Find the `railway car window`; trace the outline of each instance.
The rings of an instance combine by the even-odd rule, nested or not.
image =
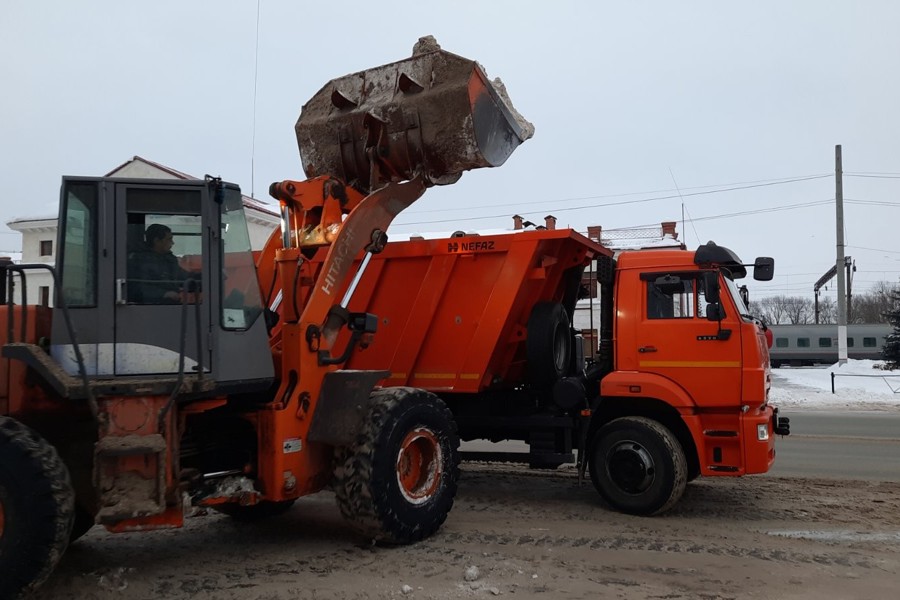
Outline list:
[[[847,341],[848,348],[853,348],[854,346],[854,338],[848,336]]]
[[[775,339],[775,343],[776,347],[781,348],[785,348],[789,346],[789,342],[788,338],[780,337]]]
[[[832,346],[832,339],[829,337],[820,337],[818,340],[818,346],[820,347],[827,348]]]
[[[810,347],[810,338],[801,337],[797,339],[797,347],[803,348],[807,348]]]
[[[877,343],[875,337],[864,337],[863,340],[863,347],[876,347]]]

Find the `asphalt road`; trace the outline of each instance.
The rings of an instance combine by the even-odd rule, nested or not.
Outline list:
[[[776,440],[776,462],[767,475],[782,477],[828,478],[833,479],[900,482],[900,412],[846,412],[806,411],[794,412],[785,409],[781,415],[790,417],[792,434]],[[463,451],[490,452],[527,452],[527,446],[521,442],[503,442],[495,444],[479,440],[462,444]]]
[[[785,477],[812,477],[900,482],[900,413],[868,412],[827,412],[823,411],[793,412],[787,410],[782,413],[791,419],[792,435],[776,440],[776,463],[768,474]]]

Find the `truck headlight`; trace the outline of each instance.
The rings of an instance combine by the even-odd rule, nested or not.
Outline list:
[[[757,424],[757,436],[759,441],[766,441],[769,439],[768,424]]]

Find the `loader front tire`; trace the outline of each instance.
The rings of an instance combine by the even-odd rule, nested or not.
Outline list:
[[[650,515],[659,514],[671,508],[683,494],[687,481],[688,469],[683,450],[675,435],[661,423],[648,418],[635,416],[615,419],[601,427],[594,436],[588,453],[590,476],[595,487],[604,500],[614,508],[626,513],[638,515]]]
[[[344,517],[365,536],[376,541],[391,544],[404,544],[424,539],[438,530],[445,520],[453,504],[457,488],[459,459],[458,454],[459,439],[451,412],[437,396],[423,390],[401,387],[378,389],[371,394],[368,414],[354,443],[336,452],[334,488],[339,507]]]
[[[55,448],[34,431],[14,419],[0,416],[0,598],[16,598],[33,590],[49,576],[67,547],[73,525],[75,498],[68,471]]]

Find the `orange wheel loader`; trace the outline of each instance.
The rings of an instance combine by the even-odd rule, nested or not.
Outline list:
[[[454,183],[466,169],[500,166],[530,134],[530,125],[515,112],[477,63],[447,52],[425,39],[410,58],[332,80],[304,106],[295,128],[307,180],[275,182],[269,191],[279,202],[283,225],[255,264],[239,187],[209,176],[204,180],[157,180],[63,177],[57,266],[0,264],[2,360],[0,364],[0,598],[13,598],[32,590],[48,577],[69,543],[97,523],[116,533],[182,526],[186,506],[213,508],[240,520],[283,513],[298,498],[331,487],[344,517],[367,538],[390,543],[409,543],[431,535],[443,524],[453,503],[457,485],[459,440],[452,414],[436,394],[416,387],[382,385],[387,369],[345,369],[349,358],[377,338],[379,315],[347,309],[371,258],[385,247],[387,226],[431,185]],[[30,272],[49,268],[55,280],[55,306],[23,305]]]

